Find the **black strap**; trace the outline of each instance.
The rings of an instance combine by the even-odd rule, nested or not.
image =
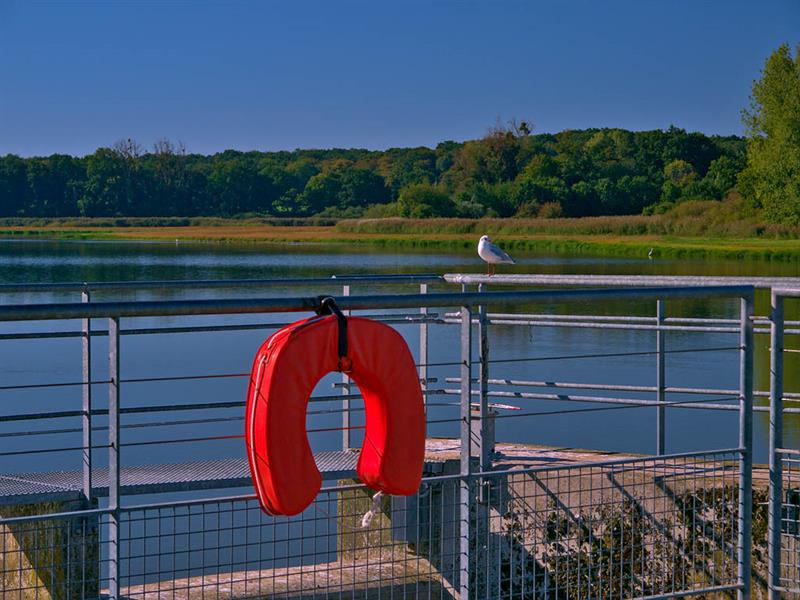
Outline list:
[[[346,358],[348,353],[347,326],[347,319],[337,305],[333,297],[321,297],[319,299],[319,308],[315,311],[319,316],[333,314],[337,317],[338,325],[338,355],[340,359]]]

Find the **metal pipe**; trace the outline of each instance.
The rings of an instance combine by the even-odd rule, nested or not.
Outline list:
[[[768,288],[797,287],[800,295],[800,277],[761,277],[739,276],[684,276],[612,275],[525,274],[513,275],[454,274],[447,273],[442,276],[447,283],[462,284],[490,283],[499,285],[580,286],[640,286],[644,287],[655,286],[724,286],[731,285],[750,286],[761,289]]]
[[[355,310],[389,308],[408,308],[477,305],[483,301],[488,305],[497,303],[569,300],[603,300],[677,298],[743,297],[753,295],[753,286],[720,286],[714,287],[594,289],[582,290],[510,291],[475,293],[399,294],[358,296],[336,299],[341,309]],[[283,298],[117,302],[93,303],[89,306],[79,303],[30,304],[0,306],[0,321],[39,320],[126,317],[232,314],[271,312],[312,312],[320,305],[318,297]]]
[[[122,329],[119,335],[158,335],[180,333],[195,333],[233,331],[245,331],[277,329],[284,326],[286,322],[231,325],[184,326]],[[492,319],[490,314],[490,323],[506,325],[520,325],[540,327],[568,327],[598,329],[635,330],[657,330],[657,325],[627,325],[623,322],[608,324],[594,324],[587,314],[585,321],[568,322],[564,320],[540,321],[521,319]],[[460,324],[460,317],[449,312],[449,317],[441,318],[435,313],[428,313],[427,317],[409,314],[389,315],[360,315],[388,324]],[[0,341],[13,340],[34,340],[79,338],[83,336],[82,331],[47,331],[0,334]],[[738,328],[666,325],[662,327],[665,331],[738,333]],[[91,337],[107,337],[107,330],[92,330]],[[800,329],[785,328],[784,335],[800,335]],[[769,328],[756,328],[755,332],[761,334],[769,334]],[[428,310],[425,306],[419,310]]]
[[[494,379],[490,378],[487,383],[495,385],[507,385],[519,387],[534,387],[601,390],[616,391],[649,392],[654,392],[658,390],[657,386],[647,386],[604,384],[565,382],[506,379]],[[691,394],[700,394],[704,395],[715,394],[723,394],[727,395],[738,394],[738,389],[706,388],[692,388],[667,386],[663,390],[668,393]],[[459,383],[461,378],[455,377],[447,377],[445,383]],[[757,395],[768,396],[769,392],[758,392]],[[476,379],[471,383],[477,383]]]
[[[423,397],[427,408],[427,395],[424,394],[428,388],[428,369],[427,365],[429,356],[428,355],[428,308],[423,306],[419,308],[421,321],[419,328],[419,355],[418,360],[420,364],[419,369],[419,375],[421,382],[421,386],[423,391]],[[426,295],[428,292],[428,283],[420,283],[419,288],[420,295]]]
[[[656,412],[656,455],[665,455],[665,407],[663,403],[665,399],[665,377],[666,373],[665,366],[665,333],[662,328],[665,317],[665,310],[664,301],[660,299],[656,301],[656,323],[658,327],[656,334],[656,399],[659,403]]]
[[[108,487],[109,531],[108,558],[109,596],[110,600],[118,600],[120,588],[120,572],[119,568],[120,550],[120,522],[119,517],[120,495],[120,417],[119,413],[120,401],[120,351],[119,318],[110,318],[108,323],[109,339],[109,377],[111,381],[109,387],[108,422],[109,426],[108,437],[109,450],[108,465]]]
[[[260,330],[278,329],[286,325],[286,321],[278,323],[264,323],[233,325],[220,325],[140,328],[120,329],[120,336],[139,335],[156,335],[182,333],[193,333]],[[421,316],[409,314],[385,315],[360,315],[387,324],[410,324],[426,322],[440,324],[444,323],[436,313],[432,313],[424,320]],[[82,331],[66,331],[60,332],[48,331],[39,333],[35,332],[0,334],[0,341],[11,340],[33,339],[35,340],[48,339],[78,338],[83,336]],[[109,333],[105,330],[91,330],[90,337],[105,337]]]
[[[472,318],[470,306],[462,306],[461,311],[462,320],[461,329],[461,364],[460,368],[462,382],[460,392],[461,399],[460,432],[461,443],[460,454],[460,475],[464,478],[460,480],[459,490],[460,524],[459,581],[458,586],[460,598],[466,599],[470,598],[471,584],[470,562],[473,524],[471,516],[472,496],[471,489],[472,485],[471,474],[472,469],[471,458],[471,394],[470,383],[471,379],[472,345]]]
[[[800,297],[800,283],[799,281],[797,288],[779,288],[773,291],[783,297]]]
[[[623,315],[592,315],[570,314],[526,313],[488,313],[490,319],[552,320],[558,320],[575,321],[579,320],[605,322],[640,323],[651,323],[653,318],[645,316]],[[739,319],[717,318],[673,317],[668,317],[663,320],[667,323],[704,324],[739,326]],[[769,316],[753,316],[754,325],[769,325],[770,321]],[[800,325],[800,320],[787,320],[784,325]],[[459,313],[446,313],[445,317],[459,318]]]
[[[568,395],[503,391],[489,391],[486,396],[490,397],[573,402],[630,405],[631,406],[656,407],[660,406],[682,408],[739,411],[739,406],[718,404],[711,400],[691,400],[665,401],[661,404],[655,400],[593,396]],[[460,390],[444,389],[441,395],[453,395],[460,394]],[[768,411],[768,407],[754,407],[755,412]],[[739,399],[738,392],[728,398],[732,401]],[[514,413],[503,418],[513,418],[523,415]],[[479,396],[479,390],[472,390],[472,396]],[[795,412],[800,413],[800,409],[794,409]],[[792,409],[784,411],[789,413]]]
[[[479,393],[479,415],[480,419],[478,439],[479,451],[479,469],[486,472],[491,468],[494,443],[489,434],[490,429],[488,421],[489,417],[488,402],[489,355],[488,327],[489,327],[486,309],[485,305],[479,305],[479,324],[478,328],[479,336],[479,373],[478,377]],[[478,291],[485,292],[484,284],[479,284]]]
[[[783,483],[782,470],[782,459],[777,450],[783,446],[783,360],[784,340],[783,336],[784,316],[784,297],[773,290],[771,297],[770,391],[769,468],[770,472],[768,521],[768,588],[769,600],[780,600],[781,552],[782,498]]]
[[[0,285],[0,293],[61,292],[81,292],[85,290],[96,291],[189,289],[254,288],[276,287],[280,288],[325,285],[337,285],[364,282],[375,284],[434,283],[443,281],[439,274],[416,274],[402,275],[358,275],[332,276],[327,278],[289,279],[190,280],[138,281],[96,282],[74,282],[47,284],[25,284],[13,283]]]
[[[350,416],[350,400],[349,396],[351,391],[351,379],[346,373],[342,372],[341,376],[342,392],[343,396],[342,403],[342,449],[346,451],[352,447],[351,427]],[[351,288],[349,284],[342,285],[342,294],[344,298],[350,296]],[[344,310],[343,313],[349,316],[352,312],[349,310]]]
[[[740,325],[741,329],[740,340],[741,347],[740,358],[740,402],[739,425],[739,446],[744,449],[740,457],[738,556],[737,582],[741,586],[737,593],[738,600],[747,600],[751,597],[752,517],[752,473],[753,451],[752,421],[753,411],[753,324],[751,319],[754,309],[753,293],[747,296],[743,296],[740,302]]]
[[[739,333],[738,327],[722,327],[675,325],[646,325],[622,323],[601,323],[590,321],[585,322],[551,321],[541,320],[543,321],[506,319],[490,319],[490,323],[500,325],[511,325],[535,327],[564,328],[602,329],[615,330],[630,330],[645,331],[656,330],[689,332],[728,333]],[[457,319],[449,319],[445,318],[444,323],[449,324],[458,323]]]
[[[92,500],[92,398],[91,371],[91,318],[84,318],[82,322],[81,334],[82,364],[82,445],[84,449],[82,453],[82,491],[87,508],[91,508]],[[81,293],[82,302],[90,303],[90,294],[88,289],[84,289]]]

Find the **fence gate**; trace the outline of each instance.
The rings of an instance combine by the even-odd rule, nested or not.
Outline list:
[[[785,410],[783,404],[784,399],[797,399],[800,395],[784,391],[784,361],[787,355],[784,346],[784,334],[798,334],[797,322],[788,322],[796,329],[785,329],[784,298],[800,298],[800,289],[786,290],[774,289],[771,298],[770,397],[770,475],[769,536],[769,578],[770,600],[776,600],[789,595],[800,598],[800,449],[784,448],[783,419]]]

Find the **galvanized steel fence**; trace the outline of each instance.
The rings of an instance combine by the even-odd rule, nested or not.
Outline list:
[[[784,408],[784,400],[795,401],[797,397],[784,391],[784,369],[787,356],[784,343],[785,335],[793,332],[787,329],[784,314],[784,301],[800,298],[800,289],[773,289],[771,295],[770,376],[770,463],[769,526],[768,530],[769,564],[768,582],[771,600],[775,600],[787,596],[797,597],[800,592],[800,448],[787,448],[784,444],[784,415],[792,410]]]
[[[50,286],[81,293],[83,302],[0,306],[0,322],[79,319],[81,331],[2,332],[3,340],[81,338],[83,379],[0,386],[4,390],[79,386],[83,401],[81,409],[15,413],[7,423],[78,419],[81,446],[42,449],[52,452],[80,451],[82,466],[75,474],[3,473],[0,482],[11,493],[0,507],[0,571],[4,597],[117,598],[371,597],[502,598],[665,598],[728,591],[748,599],[752,589],[753,331],[770,321],[753,318],[754,288],[744,285],[623,289],[427,292],[441,277],[422,276],[336,278],[344,293],[336,299],[343,310],[374,311],[377,319],[419,327],[418,357],[430,425],[453,424],[461,441],[456,460],[440,464],[443,474],[429,473],[415,497],[383,499],[370,522],[371,498],[363,485],[341,481],[353,477],[351,452],[334,456],[330,482],[304,514],[288,519],[263,516],[250,492],[222,498],[197,490],[248,485],[240,465],[221,461],[208,467],[226,470],[224,475],[202,472],[202,486],[183,486],[179,472],[156,482],[124,462],[125,448],[174,440],[125,442],[122,415],[169,415],[184,410],[237,410],[243,402],[125,406],[125,386],[193,379],[247,377],[245,372],[126,379],[121,339],[126,336],[275,329],[281,322],[123,327],[122,318],[283,313],[312,310],[320,303],[318,297],[132,302],[92,302],[93,285]],[[647,352],[605,352],[599,357],[653,355],[655,386],[639,386],[491,378],[490,365],[508,361],[573,360],[582,356],[490,358],[490,326],[613,328],[656,331],[656,348]],[[493,428],[496,419],[640,408],[656,408],[655,456],[526,466],[495,460]],[[739,412],[738,446],[678,454],[665,454],[665,428],[670,408]],[[694,388],[668,385],[663,364],[669,353],[736,352],[739,387]],[[488,312],[497,303],[604,302],[633,299],[654,303],[655,318]],[[693,298],[731,298],[739,301],[739,319],[665,318],[665,302]],[[343,416],[341,426],[311,431],[342,431],[342,449],[351,448],[358,394],[343,377],[339,394],[311,398],[326,411]],[[429,356],[430,326],[457,325],[460,330],[459,360],[438,362]],[[734,336],[730,344],[671,350],[663,341],[668,331],[713,332]],[[506,398],[575,402],[579,408],[494,414],[492,400]],[[350,295],[351,284],[419,285],[420,294]],[[330,281],[196,282],[196,286],[260,289],[274,285],[332,285]],[[92,338],[108,339],[107,377],[93,378]],[[459,416],[437,419],[432,408],[457,395]],[[134,503],[133,494],[192,493],[195,497]],[[239,416],[226,416],[170,420],[187,426],[235,421]],[[458,377],[430,378],[433,367],[456,367]],[[0,456],[29,456],[40,449],[0,450]],[[96,386],[108,388],[108,404],[97,404]],[[177,441],[203,444],[217,437],[197,436]],[[144,284],[100,284],[106,291]],[[109,456],[99,467],[93,457],[99,448]],[[8,293],[30,292],[29,286],[5,286]],[[797,573],[784,565],[781,585]],[[92,433],[106,433],[107,443],[97,445]],[[181,286],[173,282],[154,282],[153,288]],[[94,329],[92,319],[104,319],[107,327]],[[459,281],[465,286],[487,283],[476,279]],[[783,560],[794,550],[785,545]]]

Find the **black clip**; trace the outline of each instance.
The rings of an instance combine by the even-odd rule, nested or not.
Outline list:
[[[325,297],[319,296],[319,307],[315,310],[316,314],[320,316],[333,314],[337,317],[338,327],[338,343],[339,371],[344,372],[349,372],[352,368],[352,364],[351,359],[347,356],[348,352],[347,319],[336,303],[334,298],[329,296]]]

